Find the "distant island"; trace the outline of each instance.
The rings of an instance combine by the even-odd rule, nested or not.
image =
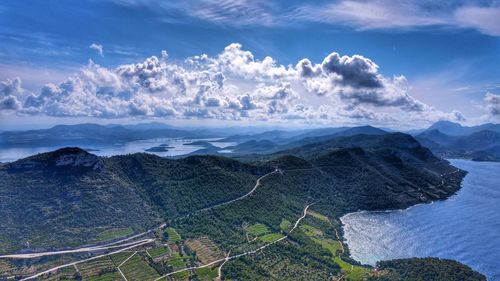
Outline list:
[[[175,148],[167,145],[169,144],[161,144],[158,146],[153,147],[146,149],[145,150],[145,151],[150,152],[166,152],[170,149],[171,149]]]

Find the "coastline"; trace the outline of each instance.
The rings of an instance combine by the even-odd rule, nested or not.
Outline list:
[[[439,202],[450,200],[452,198],[457,196],[459,191],[462,190],[464,181],[469,171],[462,169],[452,165],[451,161],[455,160],[464,161],[469,161],[474,162],[476,161],[465,159],[444,159],[451,165],[455,168],[464,173],[460,180],[460,184],[459,184],[457,189],[452,193],[443,198],[438,198],[434,200],[427,202],[422,202],[408,206],[408,207],[396,209],[378,210],[360,210],[352,212],[347,213],[339,217],[341,224],[342,238],[342,242],[347,250],[349,257],[355,261],[359,262],[360,264],[375,267],[375,264],[365,264],[358,260],[353,257],[350,250],[349,242],[345,236],[345,228],[346,226],[345,219],[354,215],[365,214],[388,213],[392,213],[409,211],[416,208],[429,205],[433,205],[434,203]]]

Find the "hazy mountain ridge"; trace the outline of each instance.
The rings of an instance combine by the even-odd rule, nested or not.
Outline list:
[[[471,159],[477,161],[500,161],[500,125],[496,124],[488,124],[472,127],[464,127],[456,123],[446,122],[440,122],[435,124],[428,129],[415,136],[418,141],[430,148],[433,152],[442,157],[449,158],[462,158]]]

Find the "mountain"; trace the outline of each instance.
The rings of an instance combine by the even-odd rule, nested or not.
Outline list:
[[[189,131],[177,129],[158,124],[140,125],[129,125],[125,126],[117,125],[107,126],[95,124],[79,124],[75,125],[58,125],[48,129],[21,131],[9,131],[0,133],[0,147],[4,148],[11,147],[65,146],[64,145],[76,146],[74,145],[82,146],[98,144],[107,144],[109,145],[137,140],[156,138],[177,138],[181,137],[192,138],[212,137],[214,136],[206,133],[199,133],[195,131]]]
[[[485,130],[488,130],[500,133],[500,124],[495,124],[489,123],[476,126],[463,126],[458,123],[447,121],[438,121],[429,127],[426,131],[434,130],[438,130],[443,133],[448,135],[455,136],[460,136],[469,135],[473,133]]]
[[[231,141],[240,142],[239,144],[224,148],[225,151],[231,151],[232,155],[267,154],[315,143],[331,140],[344,136],[365,135],[380,135],[387,134],[386,131],[370,126],[359,126],[361,127],[343,128],[325,128],[309,130],[307,132],[301,131],[270,131],[254,135],[247,135],[243,136],[237,135],[226,138],[224,141]],[[203,149],[192,154],[199,154],[216,153],[221,149]]]
[[[371,126],[360,126],[358,127],[337,127],[339,128],[332,127],[312,129],[296,130],[291,131],[277,130],[267,131],[262,133],[245,135],[233,135],[222,140],[222,141],[244,143],[242,142],[255,141],[260,141],[264,140],[271,141],[277,144],[282,145],[306,139],[315,140],[313,139],[321,138],[325,139],[334,136],[345,136],[359,134],[383,134],[388,132]]]
[[[462,158],[471,159],[477,161],[500,161],[500,132],[485,130],[476,131],[468,135],[448,135],[436,129],[431,130],[427,130],[417,135],[416,139],[425,146],[431,149],[435,153],[440,156],[450,158]],[[477,126],[483,128],[489,126]]]
[[[204,263],[207,250],[199,250],[199,243],[209,243],[211,253],[220,252],[243,256],[226,264],[222,271],[224,278],[234,280],[261,280],[276,276],[290,280],[322,280],[341,275],[341,266],[347,266],[367,278],[374,268],[361,266],[350,258],[347,247],[338,250],[343,241],[340,217],[346,213],[361,210],[381,210],[405,208],[415,204],[444,199],[457,191],[465,172],[436,157],[411,136],[399,133],[392,134],[344,136],[242,161],[213,155],[193,156],[174,160],[143,153],[109,157],[99,157],[78,148],[66,148],[0,165],[0,195],[2,199],[0,225],[1,252],[38,251],[116,240],[120,233],[139,233],[165,222],[168,226],[165,234],[155,231],[149,236],[156,240],[166,239],[172,251],[182,258],[175,266]],[[3,266],[22,276],[53,263],[65,263],[65,258],[53,257]],[[144,267],[157,277],[176,268],[168,262],[137,254]],[[286,239],[267,249],[265,255],[245,255],[246,252],[285,236]],[[99,275],[116,272],[115,267],[95,267],[100,262],[93,262],[91,273]],[[307,204],[311,215],[298,220]]]

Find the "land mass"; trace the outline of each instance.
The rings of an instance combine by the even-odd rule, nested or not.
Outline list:
[[[236,159],[210,155],[191,156],[179,159],[168,159],[145,153],[108,157],[98,157],[78,148],[66,148],[0,165],[0,196],[5,203],[1,207],[0,252],[4,254],[42,252],[79,248],[82,244],[100,248],[94,252],[53,255],[31,259],[0,259],[4,276],[29,277],[58,265],[70,264],[69,260],[80,259],[80,263],[41,274],[39,278],[110,278],[100,280],[119,280],[123,275],[129,280],[156,280],[160,278],[211,280],[215,278],[237,280],[325,280],[333,277],[348,280],[399,280],[379,278],[397,278],[400,268],[416,268],[412,263],[404,263],[393,270],[380,265],[380,270],[361,265],[350,258],[348,246],[343,243],[340,217],[347,213],[360,210],[381,210],[405,208],[415,204],[445,199],[457,191],[466,172],[435,156],[409,134],[385,133],[368,135],[351,134],[310,143],[270,154],[250,155]],[[473,274],[471,269],[458,263],[417,260],[422,263],[431,263],[437,268],[466,268],[463,274]],[[134,233],[142,233],[141,240],[131,239],[124,242],[122,237],[130,237]],[[91,259],[95,252],[104,255],[98,259]],[[90,267],[89,273],[78,268]],[[447,281],[466,276],[460,274]],[[477,280],[486,280],[480,274]]]

